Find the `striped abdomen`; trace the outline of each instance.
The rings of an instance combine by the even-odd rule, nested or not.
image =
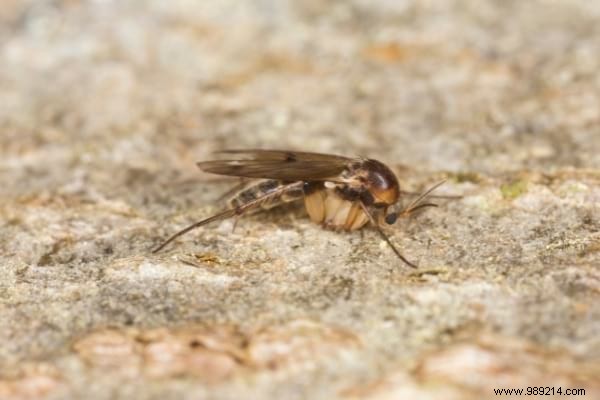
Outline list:
[[[273,192],[280,188],[282,184],[280,181],[274,180],[262,180],[264,181],[255,182],[247,186],[235,194],[228,202],[228,206],[231,208],[235,208],[254,201],[261,197]],[[257,209],[269,209],[279,205],[301,199],[304,195],[302,189],[297,189],[295,190],[288,190],[278,195],[269,197],[257,204]]]

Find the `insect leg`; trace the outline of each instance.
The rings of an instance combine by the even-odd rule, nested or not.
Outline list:
[[[174,234],[152,251],[152,253],[156,253],[162,249],[176,238],[192,230],[216,221],[225,219],[236,216],[240,216],[247,211],[274,197],[280,196],[287,191],[294,190],[302,187],[303,181],[293,182],[295,183],[285,184],[270,192],[251,201],[234,208],[226,210],[203,220],[197,222],[179,231]]]
[[[203,220],[197,222],[181,230],[174,234],[151,252],[153,253],[157,253],[176,238],[192,230],[200,227],[210,223],[216,221],[232,217],[237,214],[235,209],[229,209],[212,216]]]
[[[237,226],[240,216],[240,215],[234,217],[233,222],[231,233],[233,234]]]
[[[388,237],[383,231],[379,225],[375,220],[364,203],[360,202],[360,204],[365,214],[366,214],[370,221],[377,231],[382,239],[387,243],[398,257],[405,263],[412,268],[417,268],[417,266],[411,262],[406,259],[396,248]]]

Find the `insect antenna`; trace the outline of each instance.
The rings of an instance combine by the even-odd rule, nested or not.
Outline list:
[[[438,207],[438,204],[432,203],[423,203],[412,207],[409,209],[405,210],[400,213],[401,216],[410,214],[420,209],[428,207]]]
[[[393,244],[387,235],[383,231],[379,225],[378,225],[366,206],[361,202],[360,203],[361,207],[380,236],[391,248],[398,257],[405,263],[412,268],[417,268],[417,265],[407,260],[398,250]]]
[[[458,195],[429,195],[428,197],[432,198],[445,199],[460,199],[464,196]],[[423,193],[419,192],[414,192],[410,191],[400,190],[401,195],[412,196],[419,196]]]
[[[422,200],[429,196],[432,192],[446,182],[446,180],[442,180],[434,185],[430,188],[421,194],[407,206],[404,210],[399,213],[401,215],[407,215],[419,209],[427,207],[437,207],[437,204],[433,203],[424,203],[420,204]]]

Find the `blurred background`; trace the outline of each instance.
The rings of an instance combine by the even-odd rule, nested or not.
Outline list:
[[[545,169],[565,166],[600,167],[598,131],[599,7],[590,1],[417,1],[395,0],[329,2],[316,0],[292,1],[148,1],[6,0],[0,12],[1,58],[0,127],[3,155],[22,163],[43,151],[47,160],[43,167],[77,158],[147,168],[154,172],[169,169],[188,169],[193,161],[206,156],[211,150],[232,147],[274,147],[369,155],[412,167],[456,171],[478,170],[488,173],[525,168]]]
[[[256,389],[256,398],[484,399],[501,380],[508,388],[540,384],[590,388],[598,370],[598,273],[600,172],[600,2],[585,0],[347,0],[161,1],[149,0],[2,0],[0,7],[0,291],[0,398],[105,398],[108,389],[118,398],[232,398]],[[199,172],[194,162],[209,159],[213,151],[230,148],[276,148],[368,156],[390,164],[406,189],[417,191],[444,177],[449,181],[439,192],[466,195],[392,233],[410,258],[421,260],[424,275],[389,274],[394,257],[372,234],[341,235],[312,226],[300,212],[249,220],[237,236],[219,225],[186,238],[184,245],[153,259],[146,251],[172,231],[217,209],[214,203],[229,184]],[[307,368],[305,361],[332,348],[343,350]],[[232,324],[243,338],[216,329],[214,324]],[[202,352],[201,360],[184,358],[182,348]],[[456,370],[479,374],[472,381]],[[199,333],[187,324],[206,324]],[[258,354],[248,350],[247,343],[256,343]],[[159,343],[158,353],[147,343]]]

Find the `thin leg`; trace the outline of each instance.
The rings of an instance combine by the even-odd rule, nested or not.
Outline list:
[[[240,217],[239,215],[234,217],[233,222],[231,233],[233,234],[237,226],[237,225]]]
[[[375,228],[379,234],[382,239],[387,243],[398,257],[411,268],[417,268],[417,266],[408,260],[400,253],[380,227],[375,221],[373,217],[366,206],[361,202],[360,203],[361,207],[369,219],[371,223]]]
[[[267,200],[281,195],[288,190],[296,190],[302,188],[304,182],[300,181],[284,185],[268,193],[238,207],[226,210],[203,220],[197,222],[181,230],[174,234],[152,251],[152,253],[156,253],[162,249],[176,238],[192,230],[216,221],[226,219],[235,216],[240,216],[247,211]]]

